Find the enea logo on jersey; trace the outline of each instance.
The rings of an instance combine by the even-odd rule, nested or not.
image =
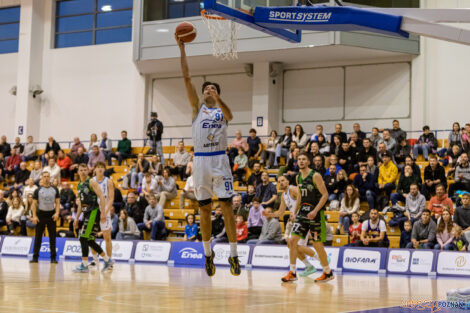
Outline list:
[[[218,121],[209,119],[206,119],[201,121],[202,127],[204,129],[206,128],[211,129],[220,128],[223,126]]]
[[[198,252],[196,249],[189,247],[185,248],[184,248],[179,251],[179,256],[180,254],[181,259],[201,259],[203,258],[203,254]]]
[[[270,11],[269,20],[277,21],[298,22],[303,22],[324,23],[328,23],[332,16],[332,12],[323,13],[319,12],[315,13],[291,12],[277,11]]]

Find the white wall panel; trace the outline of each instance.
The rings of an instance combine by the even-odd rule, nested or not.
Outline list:
[[[9,92],[11,88],[17,84],[17,53],[12,53],[8,54],[0,54],[0,102],[2,121],[0,124],[0,135],[6,135],[9,143],[14,142],[13,136],[16,136],[17,130],[14,129],[15,119],[16,96],[11,95]]]

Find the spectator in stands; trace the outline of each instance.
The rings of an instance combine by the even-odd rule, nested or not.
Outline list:
[[[395,147],[394,154],[395,161],[397,165],[400,170],[404,167],[405,159],[411,155],[411,147],[408,143],[406,139],[402,139]]]
[[[452,231],[453,226],[452,217],[450,214],[449,210],[445,208],[442,212],[442,216],[438,222],[436,233],[436,238],[437,242],[434,247],[434,249],[439,250],[452,250],[452,242],[454,238]]]
[[[137,186],[140,186],[142,183],[145,174],[148,173],[149,169],[150,166],[148,161],[144,158],[144,154],[143,153],[139,153],[137,157],[136,164],[136,173],[138,178],[138,182]]]
[[[330,142],[333,142],[334,136],[338,135],[341,143],[343,142],[347,142],[347,137],[346,133],[342,131],[342,125],[343,124],[339,123],[335,125],[335,133],[331,134]]]
[[[165,206],[166,201],[169,200],[176,198],[177,194],[176,184],[174,179],[170,176],[170,172],[166,167],[163,171],[163,176],[158,178],[157,181],[157,191],[159,200],[159,204],[160,204],[163,209]]]
[[[26,181],[26,184],[24,188],[23,189],[22,196],[23,194],[23,202],[26,203],[27,198],[29,194],[34,194],[34,191],[39,187],[37,186],[36,186],[33,179],[32,178],[28,178]]]
[[[41,178],[42,172],[43,170],[41,161],[37,160],[34,162],[33,169],[31,172],[30,177],[34,182],[36,185],[39,185],[39,182]]]
[[[248,185],[247,190],[247,192],[242,199],[243,199],[242,203],[247,206],[251,207],[253,198],[256,196],[256,191],[254,186],[252,185]]]
[[[261,199],[257,197],[255,197],[252,201],[252,205],[249,211],[248,219],[247,220],[247,224],[248,230],[250,235],[249,236],[250,239],[258,239],[262,229],[262,225],[263,225],[266,219],[262,214],[265,209],[260,203]]]
[[[31,173],[27,168],[26,162],[21,162],[19,167],[15,174],[15,182],[13,186],[13,188],[18,190],[21,191],[25,185]]]
[[[411,222],[413,224],[421,218],[422,213],[426,207],[426,200],[423,195],[419,193],[419,188],[417,184],[410,184],[410,193],[406,196],[405,205],[405,215]]]
[[[36,154],[37,148],[35,144],[33,142],[33,138],[32,136],[28,136],[27,139],[27,143],[25,144],[24,149],[21,155],[23,161],[28,161],[35,160],[36,158]]]
[[[107,132],[103,131],[101,134],[102,139],[101,140],[99,143],[99,147],[101,151],[102,151],[106,158],[107,160],[108,158],[108,157],[112,152],[112,142],[109,138],[108,140],[108,136]]]
[[[138,228],[141,232],[141,239],[143,239],[143,230],[150,231],[150,236],[152,240],[163,240],[166,236],[166,229],[164,219],[164,211],[163,206],[157,203],[157,197],[153,193],[149,197],[149,205],[146,207],[144,215],[143,223],[136,224]]]
[[[249,132],[249,137],[248,135],[247,141],[248,147],[247,156],[251,159],[257,160],[259,156],[260,156],[263,149],[262,142],[261,144],[261,140],[257,135],[257,134],[256,130],[252,128]]]
[[[366,133],[362,132],[360,126],[360,124],[358,123],[354,123],[353,126],[353,130],[357,135],[358,137],[361,141],[365,139],[366,137]]]
[[[318,135],[318,139],[317,142],[319,146],[319,152],[326,156],[330,154],[330,147],[327,141],[326,140],[325,136],[323,134],[319,134],[321,135]]]
[[[53,137],[49,137],[45,148],[45,152],[42,156],[42,159],[43,165],[47,164],[50,157],[49,151],[53,151],[55,156],[61,148],[59,144],[55,141]]]
[[[44,167],[43,169],[43,173],[46,172],[47,172],[50,174],[50,178],[51,184],[55,178],[56,179],[59,181],[61,180],[61,171],[60,167],[56,164],[56,162],[54,158],[50,158],[48,161],[48,166]]]
[[[306,133],[304,132],[303,128],[300,124],[296,124],[294,132],[292,136],[292,141],[296,142],[298,148],[301,150],[305,148],[308,142],[308,138]]]
[[[379,219],[379,215],[377,209],[373,209],[369,210],[369,214],[370,218],[362,223],[362,228],[360,238],[356,246],[365,247],[389,247],[389,241],[386,232],[386,227],[385,222],[381,219]]]
[[[399,142],[403,139],[407,140],[406,139],[407,137],[406,132],[401,129],[398,120],[394,120],[392,123],[392,130],[390,130],[390,135],[397,141],[395,142]]]
[[[272,129],[270,136],[267,140],[266,149],[262,152],[260,160],[260,163],[266,167],[268,169],[274,166],[275,156],[276,147],[279,139],[276,131]]]
[[[250,176],[247,181],[248,186],[249,185],[253,185],[255,187],[262,183],[261,176],[262,175],[260,162],[255,162],[253,165],[253,170]]]
[[[456,191],[459,190],[466,191],[470,192],[470,166],[468,158],[468,154],[464,152],[460,157],[460,164],[456,167],[455,174],[455,183],[450,184],[448,193],[449,197],[453,197]]]
[[[294,151],[298,148],[296,142],[292,141],[290,147],[289,146],[289,151],[286,158],[286,164],[288,164],[290,160],[293,156]],[[280,172],[282,169],[283,168],[280,168]]]
[[[61,177],[65,178],[69,178],[73,179],[73,177],[71,177],[70,170],[70,168],[73,164],[71,159],[66,155],[62,149],[58,151],[57,164],[60,167],[61,171]]]
[[[116,239],[119,240],[136,240],[140,239],[140,232],[135,222],[132,217],[129,217],[127,212],[126,210],[122,210],[120,211],[119,222],[119,230],[117,234],[116,235]]]
[[[60,211],[60,215],[64,220],[66,216],[71,215],[71,210],[75,202],[76,198],[76,196],[74,192],[70,187],[69,183],[65,181],[66,182],[62,182],[62,187],[59,193],[61,209]]]
[[[185,199],[188,199],[192,201],[196,201],[195,190],[193,179],[193,177],[191,174],[186,181],[185,186],[181,193],[180,192],[179,204],[179,208],[184,210],[185,206]]]
[[[439,218],[442,213],[442,210],[445,205],[450,211],[453,216],[454,209],[453,211],[453,203],[451,199],[449,198],[445,192],[445,187],[440,184],[436,186],[436,195],[430,199],[429,203],[428,204],[428,209],[433,215],[436,220]]]
[[[388,150],[383,156],[383,163],[379,169],[378,184],[378,188],[379,192],[385,192],[387,199],[389,199],[392,191],[396,187],[395,183],[398,175],[398,170],[396,166],[391,161],[391,154]]]
[[[247,241],[248,235],[248,229],[245,221],[243,216],[241,215],[236,215],[236,224],[237,242],[240,243],[244,243]]]
[[[400,176],[396,192],[391,195],[391,199],[392,207],[396,206],[398,202],[398,201],[405,202],[406,198],[410,191],[410,186],[413,184],[419,185],[420,181],[419,177],[416,177],[413,173],[411,166],[405,166],[404,171],[404,175],[400,175]]]
[[[420,186],[422,185],[421,172],[421,171],[420,167],[416,164],[411,156],[407,156],[405,159],[405,162],[403,166],[401,167],[400,172],[401,175],[404,175],[404,170],[405,166],[411,166],[413,173],[413,175],[419,177],[420,180],[419,185]]]
[[[400,239],[400,248],[406,248],[409,243],[411,243],[412,228],[412,224],[411,221],[408,220],[404,222],[404,228],[401,232]]]
[[[186,177],[186,169],[187,165],[191,160],[191,155],[185,150],[184,143],[183,141],[180,141],[177,146],[175,154],[173,156],[173,162],[174,166],[172,167],[171,168],[171,173],[175,175],[179,175],[181,180],[185,181]]]
[[[78,153],[78,149],[80,148],[85,149],[84,145],[81,142],[79,138],[80,137],[74,137],[72,147],[71,145],[70,154],[73,161]]]
[[[325,175],[330,175],[330,171],[331,165],[334,165],[336,169],[336,173],[338,173],[342,168],[338,163],[338,158],[335,154],[331,154],[330,157],[330,165],[328,169],[326,170]]]
[[[273,183],[272,184],[269,180],[269,175],[267,172],[263,172],[262,175],[262,183],[256,187],[256,197],[257,197],[261,200],[261,204],[262,204],[264,208],[271,207],[272,209],[275,201],[276,201],[277,197],[277,192],[276,188]]]
[[[372,175],[374,183],[375,185],[378,181],[379,171],[379,167],[377,166],[375,162],[375,158],[371,156],[369,156],[367,160],[367,171]]]
[[[355,212],[351,214],[351,217],[352,223],[349,227],[349,244],[346,246],[355,246],[360,239],[360,237],[362,230],[362,225],[359,220],[359,216],[358,212]]]
[[[337,200],[341,203],[342,200],[344,196],[346,188],[349,183],[348,177],[346,171],[342,169],[338,171],[337,175],[336,180],[333,186],[333,192],[334,196],[335,196],[333,200]],[[330,194],[331,200],[332,198]]]
[[[375,185],[374,178],[372,174],[368,173],[366,165],[361,165],[359,171],[359,175],[356,175],[353,182],[358,191],[360,201],[367,201],[370,209],[375,208]]]
[[[157,191],[157,183],[156,179],[154,179],[150,173],[146,173],[142,184],[142,193],[146,199],[147,198],[152,194],[155,194]]]
[[[10,151],[10,155],[8,159],[5,164],[4,173],[6,178],[6,175],[14,175],[19,168],[20,164],[22,161],[21,157],[17,154],[15,149],[11,149]]]
[[[287,157],[287,156],[292,139],[292,134],[290,125],[285,127],[285,132],[279,139],[278,143],[276,147],[275,160],[274,166],[276,167],[278,166],[280,161],[280,157]]]
[[[406,248],[411,249],[433,249],[435,244],[436,236],[436,224],[431,218],[431,212],[426,208],[422,213],[420,220],[414,223],[412,232],[411,241]]]
[[[21,225],[21,233],[24,237],[28,235],[27,229],[35,230],[36,225],[33,221],[32,205],[33,203],[33,194],[28,194],[26,200],[25,202],[24,200],[24,206],[25,208],[22,216],[20,221]]]
[[[372,147],[376,149],[378,149],[378,145],[382,138],[379,133],[379,129],[377,127],[373,127],[371,131],[371,135],[369,137],[371,144]]]
[[[324,157],[322,153],[321,153],[317,142],[312,142],[310,146],[309,153],[312,159],[316,157],[316,156],[320,156],[322,159],[323,161]]]
[[[397,143],[393,137],[391,137],[389,129],[385,129],[382,134],[383,136],[382,140],[378,143],[384,143],[386,147],[386,150],[390,151],[394,151],[395,147]]]
[[[339,163],[344,170],[349,174],[350,174],[355,170],[354,166],[357,162],[356,157],[356,150],[353,148],[351,148],[348,142],[343,142],[338,154]]]
[[[94,145],[98,145],[99,147],[98,141],[97,134],[93,133],[90,135],[90,139],[88,148],[88,152],[91,153],[92,149],[92,148]]]
[[[103,153],[99,148],[98,145],[93,145],[89,154],[89,160],[87,164],[90,171],[91,172],[93,171],[96,164],[96,163],[101,162],[105,163],[106,159]]]
[[[234,215],[240,215],[244,218],[245,222],[248,218],[249,211],[249,207],[242,204],[242,197],[240,194],[236,194],[232,199],[232,205],[234,213]]]
[[[427,125],[423,127],[423,131],[424,133],[419,137],[418,141],[413,147],[413,157],[416,161],[418,154],[422,153],[424,157],[427,162],[429,153],[436,153],[437,144],[437,140],[435,139],[434,134],[430,132],[430,129]]]
[[[312,142],[318,142],[318,138],[320,135],[324,137],[325,136],[323,132],[323,125],[320,124],[316,125],[316,130],[314,135],[313,133],[309,141]]]
[[[393,163],[395,163],[393,154],[392,153],[392,152],[387,150],[385,143],[381,142],[378,146],[377,156],[376,159],[378,166],[382,165],[383,161],[383,157],[387,152],[390,153],[391,159]]]
[[[20,155],[21,156],[24,150],[24,146],[21,144],[20,139],[21,138],[17,137],[15,139],[15,144],[12,148],[16,150],[17,155]]]
[[[133,218],[136,223],[138,224],[143,222],[144,213],[144,209],[137,203],[137,197],[135,193],[131,191],[127,194],[126,203],[124,209],[127,211],[129,216]]]
[[[460,163],[459,164],[459,159],[461,155],[463,152],[462,148],[461,150],[457,145],[454,145],[451,150],[451,152],[447,154],[446,158],[442,160],[442,164],[444,167],[448,165],[449,165],[448,171],[447,173],[447,177],[455,177],[455,171],[457,167]]]
[[[79,163],[80,164],[88,164],[89,160],[89,155],[84,152],[84,148],[80,147],[77,150],[77,155],[76,153],[74,160],[73,158],[73,163],[70,167],[70,176],[73,181],[74,179],[74,177],[78,170]]]
[[[225,224],[222,212],[222,207],[221,209],[220,205],[216,205],[215,208],[214,212],[214,216],[212,220],[212,228],[211,241],[215,242],[216,243],[228,242],[227,236],[225,230]]]
[[[339,222],[336,231],[336,235],[339,235],[341,227],[343,227],[345,235],[349,235],[349,228],[352,214],[358,212],[360,205],[359,197],[358,192],[353,185],[348,185],[346,188],[345,195],[341,201],[341,205],[339,213]]]
[[[337,177],[336,166],[332,164],[329,167],[328,172],[330,173],[326,173],[324,177],[325,185],[329,194],[329,200],[330,202],[336,200],[335,187],[336,187]]]
[[[154,176],[161,176],[162,174],[163,169],[163,165],[161,162],[160,156],[158,155],[152,155],[151,160],[149,164],[149,173],[150,173]],[[186,174],[191,174],[187,176],[193,175],[192,174],[192,170],[188,173],[188,166],[187,168],[187,172]]]
[[[267,216],[262,226],[261,233],[258,239],[252,239],[247,241],[248,244],[279,244],[282,239],[282,233],[280,224],[278,219],[272,217],[272,208],[267,208],[264,210]]]
[[[147,126],[147,131],[146,133],[150,140],[151,144],[151,151],[150,149],[151,154],[159,154],[162,158],[163,161],[163,147],[161,139],[164,130],[164,126],[162,122],[158,119],[158,115],[157,112],[151,112],[151,120]]]
[[[124,202],[120,188],[117,187],[115,183],[114,191],[113,208],[117,214],[115,215],[119,214],[120,210],[123,208],[124,204]],[[118,216],[115,217],[118,219]],[[115,228],[118,229],[118,228],[119,227]]]
[[[118,159],[118,163],[119,167],[121,165],[123,160],[131,157],[131,150],[132,152],[131,142],[127,137],[127,131],[123,130],[121,133],[121,136],[122,140],[118,141],[118,144],[116,152],[113,152],[108,155],[108,166],[112,165],[111,164],[111,160],[113,157]]]
[[[4,161],[3,155],[4,154],[0,153],[0,183],[4,181],[4,176],[3,176],[4,174],[5,160]]]
[[[233,170],[234,176],[234,181],[238,181],[239,185],[243,185],[243,176],[245,175],[247,167],[248,167],[248,157],[247,157],[243,148],[239,148],[237,157],[235,157],[234,162]]]
[[[298,157],[300,153],[300,149],[296,147],[292,153],[292,157],[289,160],[285,170],[286,170],[286,176],[293,185],[295,182],[296,175],[297,175],[299,171],[298,162]]]
[[[448,136],[448,143],[447,148],[444,148],[438,151],[439,158],[440,157],[444,157],[452,152],[452,148],[455,144],[459,149],[460,151],[463,150],[462,143],[462,139],[460,125],[458,122],[454,122],[452,128]]]
[[[424,182],[422,192],[425,196],[427,200],[428,199],[435,194],[437,185],[442,184],[447,189],[447,180],[445,174],[445,169],[438,163],[437,159],[433,154],[429,158],[429,165],[425,167],[424,174]]]
[[[377,154],[377,150],[373,147],[371,146],[371,142],[369,138],[365,138],[362,143],[362,147],[358,148],[358,153],[357,162],[359,166],[366,165],[367,165],[367,161],[368,157],[373,157],[375,161]]]
[[[333,155],[338,155],[342,146],[341,138],[342,137],[338,135],[334,135],[331,142],[330,141],[330,146],[329,150],[332,156]]]
[[[349,146],[353,149],[357,151],[358,149],[362,147],[362,144],[363,140],[361,139],[359,139],[358,135],[354,132],[350,134],[349,142]]]
[[[187,226],[186,224],[185,229],[184,241],[193,241],[198,242],[199,240],[199,229],[196,223],[195,222],[195,215],[193,214],[188,214],[186,217]]]
[[[21,223],[21,216],[23,215],[24,209],[22,202],[20,198],[14,198],[11,205],[8,209],[6,220],[10,234],[10,235],[14,235],[15,233],[15,229],[16,227],[20,227]]]
[[[313,162],[312,169],[316,172],[317,172],[323,177],[324,177],[326,170],[324,166],[324,162],[322,156],[318,155],[313,158]]]
[[[470,243],[470,193],[466,192],[464,192],[462,196],[462,205],[456,208],[453,218],[454,222],[462,228],[465,236],[468,242],[469,241]],[[0,205],[1,203],[2,195],[0,192]]]
[[[9,206],[4,197],[4,191],[0,189],[0,226],[2,226],[6,225],[6,217],[8,212],[8,208]]]
[[[10,156],[11,148],[10,144],[7,141],[6,135],[5,137],[4,134],[1,138],[0,145],[0,151],[3,155],[5,158]]]
[[[233,162],[235,158],[238,154],[238,149],[241,148],[245,150],[246,153],[248,150],[248,145],[246,139],[242,137],[242,134],[240,130],[235,131],[235,139],[233,140],[228,153],[231,164],[233,164]]]
[[[458,225],[454,225],[452,229],[452,234],[454,238],[452,242],[452,249],[450,250],[459,251],[467,251],[469,246],[469,243],[466,237],[463,232],[462,228]]]

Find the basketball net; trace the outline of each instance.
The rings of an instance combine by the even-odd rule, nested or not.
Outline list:
[[[213,54],[214,56],[223,60],[232,60],[238,58],[237,51],[238,31],[240,27],[240,24],[217,15],[209,14],[205,9],[200,12],[204,22],[208,28],[210,34],[213,47]]]

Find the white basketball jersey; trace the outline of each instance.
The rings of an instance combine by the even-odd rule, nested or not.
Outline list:
[[[204,104],[202,104],[197,116],[193,122],[192,129],[194,149],[195,154],[200,153],[207,153],[225,151],[227,147],[227,129],[228,123],[223,114],[221,109],[217,107],[215,108],[209,108]]]
[[[96,176],[92,178],[99,184],[100,189],[101,189],[105,199],[107,200],[108,198],[108,182],[109,178],[105,177],[104,178],[101,182],[99,181],[98,180]],[[98,204],[100,201],[98,197],[98,199]]]
[[[287,210],[291,211],[295,211],[295,210],[297,206],[297,200],[295,200],[291,197],[290,192],[290,187],[288,187],[287,192],[286,190],[283,194],[284,201],[286,205]]]

